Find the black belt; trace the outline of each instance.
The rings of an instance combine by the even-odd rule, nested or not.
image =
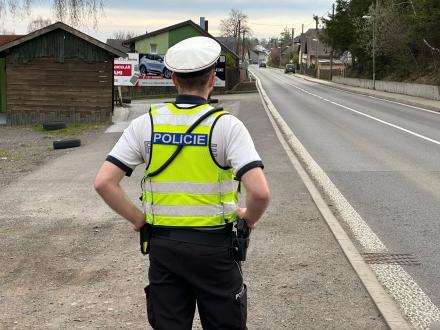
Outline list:
[[[155,238],[167,239],[171,240],[204,245],[223,247],[232,247],[232,237],[233,239],[231,228],[229,227],[210,229],[182,228],[156,227],[152,227],[152,237]]]

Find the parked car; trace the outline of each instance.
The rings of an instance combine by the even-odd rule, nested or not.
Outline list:
[[[285,68],[284,73],[290,73],[288,72],[295,73],[295,68],[294,64],[287,64]]]
[[[266,68],[266,62],[260,62],[259,65],[260,69],[262,67]]]
[[[171,78],[172,72],[165,67],[163,58],[161,55],[153,54],[145,54],[140,58],[139,63],[139,70],[141,75],[152,74],[156,74],[163,75],[164,78],[169,79]]]

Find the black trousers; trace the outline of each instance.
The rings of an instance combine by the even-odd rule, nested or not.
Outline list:
[[[150,263],[149,274],[149,284],[145,289],[147,304],[148,319],[154,330],[191,330],[195,311],[196,303],[202,324],[204,330],[239,329],[246,329],[247,301],[246,285],[244,285],[240,267],[230,254],[229,248],[223,247],[216,247],[183,242],[154,237],[151,241],[151,247],[149,255]]]

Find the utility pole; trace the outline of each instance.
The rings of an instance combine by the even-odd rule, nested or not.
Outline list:
[[[292,49],[291,53],[293,56],[294,58],[294,28],[292,28]],[[293,59],[292,60],[293,62]]]
[[[319,78],[319,64],[318,47],[319,42],[318,31],[318,23],[319,17],[316,15],[314,15],[313,18],[315,20],[316,24],[316,54],[315,58],[316,62],[316,78]]]
[[[245,48],[245,35],[246,31],[244,30],[243,31],[242,49],[242,62],[244,62]]]
[[[331,45],[330,62],[330,81],[332,81],[333,71],[333,56],[334,52],[333,47],[334,42],[333,37],[332,35],[331,41]],[[332,11],[332,20],[334,20],[335,10],[335,5],[333,2]]]
[[[304,31],[304,24],[302,24],[301,34],[300,43],[301,41],[300,48],[301,46],[301,51],[299,55],[300,69],[301,74],[304,74],[303,62],[302,57],[303,55],[302,42]]]
[[[375,90],[376,78],[376,67],[375,63],[376,51],[376,27],[376,15],[378,8],[378,0],[376,0],[376,4],[374,9],[374,13],[372,18],[373,22],[372,21],[373,25],[373,90]]]
[[[376,58],[375,60],[376,54],[376,16],[378,5],[378,1],[376,0],[376,4],[375,5],[373,14],[371,16],[367,15],[366,15],[361,18],[372,20],[373,35],[372,46],[373,68],[373,90],[375,89],[376,81]]]
[[[241,30],[241,20],[238,20],[238,28],[236,36],[237,37],[236,54],[239,55],[240,53],[239,51]]]

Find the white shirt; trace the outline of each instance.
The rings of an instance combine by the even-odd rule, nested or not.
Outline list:
[[[212,130],[212,135],[210,148],[217,164],[223,167],[232,168],[236,177],[240,179],[243,174],[249,170],[256,167],[264,167],[261,159],[256,150],[250,134],[242,122],[234,116],[228,114],[220,117],[215,124]],[[128,176],[131,175],[132,170],[137,166],[144,163],[149,164],[151,144],[151,134],[152,130],[150,116],[148,113],[133,120],[130,124],[124,131],[122,135],[109,154],[107,160],[116,165],[126,172]],[[178,108],[193,107],[195,104],[178,104]]]

